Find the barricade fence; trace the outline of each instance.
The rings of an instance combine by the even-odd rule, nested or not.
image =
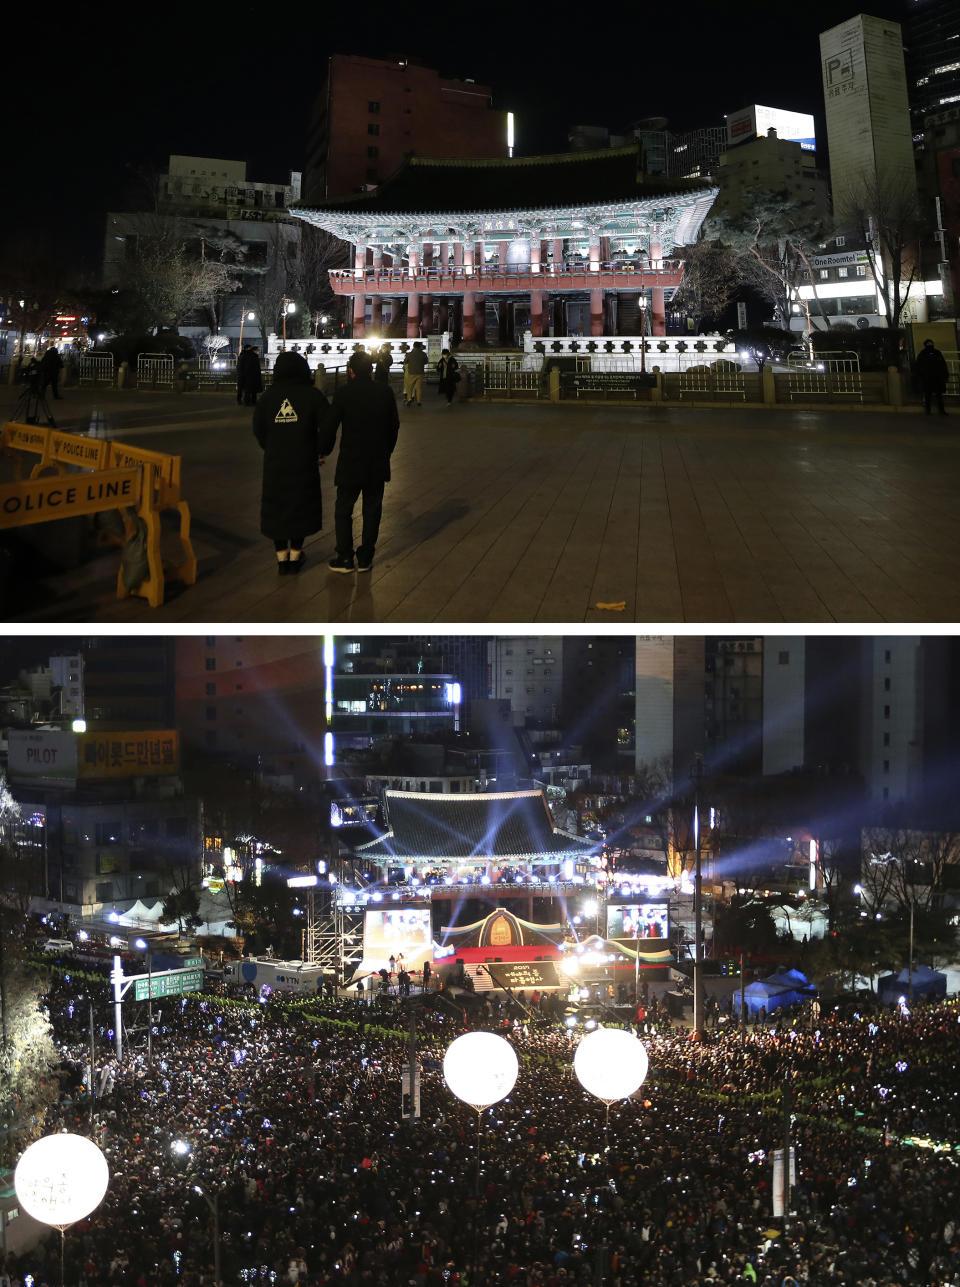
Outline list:
[[[154,389],[163,388],[173,388],[174,380],[174,360],[172,354],[162,353],[157,354],[145,353],[140,353],[137,360],[137,389],[148,388]]]
[[[190,510],[180,493],[181,457],[39,426],[7,422],[0,432],[0,453],[13,458],[14,482],[0,484],[0,531],[47,521],[114,512],[119,517],[99,530],[104,541],[122,546],[117,582],[117,598],[139,595],[155,608],[163,603],[167,575],[188,585],[196,582],[197,563],[190,536]],[[181,558],[164,562],[161,552],[161,514],[168,510],[177,512]],[[27,456],[40,456],[26,478],[22,477]]]
[[[91,351],[80,355],[78,361],[78,384],[83,385],[114,385],[116,380],[116,365],[114,356],[111,352],[101,353]]]
[[[849,351],[817,352],[812,359],[803,354],[791,354],[788,358],[788,392],[791,400],[799,396],[828,396],[863,401],[863,383],[858,353]]]

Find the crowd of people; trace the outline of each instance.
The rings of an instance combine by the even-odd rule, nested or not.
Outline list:
[[[637,1096],[606,1109],[582,1089],[571,1068],[579,1033],[558,1022],[500,1013],[496,1028],[517,1047],[521,1072],[511,1095],[480,1116],[453,1097],[442,1078],[442,1055],[463,1021],[425,996],[378,1011],[344,994],[332,998],[260,1003],[207,994],[155,1004],[152,1058],[133,1042],[119,1068],[110,1060],[108,1008],[98,1029],[98,1061],[111,1072],[97,1110],[97,1132],[112,1172],[102,1207],[66,1236],[67,1287],[198,1287],[216,1281],[213,1220],[219,1225],[219,1277],[224,1284],[368,1287],[589,1287],[687,1287],[746,1281],[772,1287],[921,1283],[941,1287],[960,1282],[957,1150],[919,1148],[905,1136],[956,1141],[960,1012],[953,1002],[842,1019],[832,1014],[748,1032],[725,1027],[693,1042],[685,1029],[663,1025],[645,1035],[651,1072]],[[86,1058],[86,1013],[63,982],[51,998],[51,1017],[73,1080],[56,1125],[87,1132],[87,1107],[78,1088]],[[797,1172],[786,1223],[772,1214],[772,1151],[784,1143],[786,1102]],[[12,1287],[57,1282],[58,1244],[7,1262]],[[401,1117],[401,1077],[410,1060],[409,1010],[414,1004],[421,1092],[419,1121]]]

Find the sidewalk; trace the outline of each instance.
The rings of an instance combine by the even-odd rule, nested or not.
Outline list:
[[[374,569],[363,577],[332,574],[333,460],[324,467],[325,529],[306,542],[307,564],[299,577],[278,579],[270,543],[259,534],[260,453],[252,436],[250,412],[228,395],[69,390],[53,407],[61,428],[115,438],[183,456],[183,494],[190,505],[200,578],[192,588],[168,584],[165,605],[153,610],[141,599],[116,600],[117,550],[82,549],[80,521],[23,528],[11,541],[1,618],[13,622],[112,622],[161,628],[172,623],[275,622],[595,623],[628,629],[633,622],[845,622],[953,622],[960,618],[960,419],[828,410],[773,411],[679,407],[464,403],[448,408],[434,393],[421,409],[401,409],[401,430]]]

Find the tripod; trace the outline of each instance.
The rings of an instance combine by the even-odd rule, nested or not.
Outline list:
[[[42,414],[47,424],[53,428],[57,427],[41,387],[35,379],[29,379],[18,399],[14,412],[14,420],[20,423],[35,425],[39,423]]]

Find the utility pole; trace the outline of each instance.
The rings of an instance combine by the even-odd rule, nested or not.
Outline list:
[[[784,1135],[783,1142],[783,1184],[784,1204],[783,1211],[784,1235],[788,1230],[790,1205],[791,1163],[791,1137],[792,1113],[794,1096],[793,1088],[786,1082],[783,1088]]]
[[[740,959],[740,976],[741,980],[740,995],[740,1020],[741,1046],[745,1045],[746,1029],[745,983],[744,953],[741,950]]]
[[[702,1033],[704,1020],[703,1004],[702,951],[702,855],[700,817],[700,792],[702,777],[702,756],[696,755],[693,777],[694,789],[694,810],[693,817],[695,853],[694,909],[695,931],[695,945],[693,969],[694,1004],[693,1011],[693,1028],[695,1033]]]
[[[912,1008],[914,996],[913,976],[914,972],[914,929],[915,895],[911,889],[909,931],[908,989],[908,1004]]]
[[[95,1055],[94,1032],[94,1007],[92,998],[89,1003],[90,1033],[90,1045],[89,1056],[90,1060],[88,1089],[89,1093],[89,1115],[91,1131],[93,1127],[94,1117],[95,1083]]]

